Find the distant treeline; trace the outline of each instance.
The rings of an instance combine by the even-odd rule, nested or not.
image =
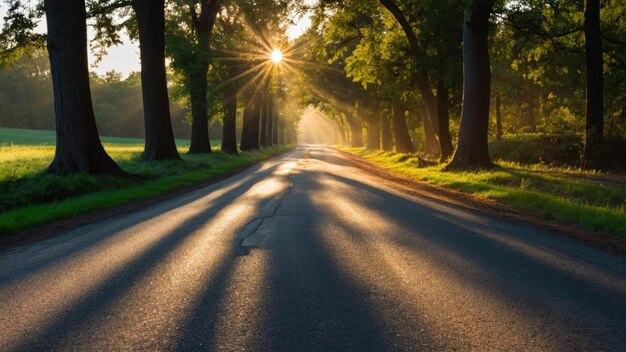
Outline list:
[[[23,55],[10,66],[0,69],[0,127],[39,129],[54,130],[54,106],[48,58],[46,53],[40,51],[29,55]],[[92,72],[90,78],[91,90],[95,114],[100,134],[108,136],[144,138],[144,125],[140,73],[132,73],[125,79],[118,73],[113,71],[101,76]],[[189,110],[183,101],[171,97],[170,104],[173,131],[176,138],[190,139]],[[221,139],[221,120],[215,120],[211,126],[210,134],[213,139]]]

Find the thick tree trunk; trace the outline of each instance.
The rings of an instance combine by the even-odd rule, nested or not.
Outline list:
[[[393,117],[392,122],[395,140],[396,152],[401,153],[411,153],[415,152],[415,148],[412,142],[408,131],[408,127],[406,123],[406,109],[401,103],[397,102],[393,106]]]
[[[393,138],[392,132],[389,120],[385,114],[380,114],[381,135],[382,147],[384,151],[393,151],[393,142],[392,138]]]
[[[367,148],[371,150],[380,150],[381,143],[380,124],[380,112],[374,112],[368,117],[367,122],[367,135],[368,139]]]
[[[236,127],[237,101],[236,92],[232,85],[227,84],[223,90],[223,101],[224,113],[223,128],[221,149],[223,153],[233,154],[237,154]]]
[[[241,151],[246,151],[259,149],[259,141],[260,105],[257,97],[252,97],[246,104],[244,109],[243,120],[242,133],[240,147]]]
[[[462,114],[459,132],[458,145],[452,160],[447,167],[456,168],[493,167],[489,154],[488,145],[488,132],[490,89],[490,71],[488,49],[488,39],[489,19],[493,6],[493,0],[471,0],[464,25],[463,36],[463,50],[464,82]]]
[[[495,100],[496,128],[496,138],[500,141],[503,134],[502,118],[501,113],[501,98],[499,92],[497,92],[495,96]]]
[[[165,23],[164,14],[164,0],[132,0],[132,6],[136,14],[139,32],[142,88],[145,129],[145,147],[141,159],[148,160],[161,160],[180,159],[174,139],[170,114],[165,67],[164,38]]]
[[[427,108],[425,106],[421,106],[419,110],[420,114],[422,118],[424,133],[424,153],[429,156],[436,156],[439,152],[439,146],[435,132],[430,120],[428,116]]]
[[[208,63],[206,68],[202,65],[187,72],[187,79],[191,101],[192,118],[191,135],[191,139],[189,153],[211,153],[210,139],[208,129],[207,85],[207,77]]]
[[[46,171],[56,174],[67,174],[81,172],[122,176],[127,176],[108,155],[100,142],[91,100],[88,68],[87,47],[86,13],[84,0],[45,0],[47,28],[47,45],[50,62],[54,98],[56,133],[56,147],[54,160]]]
[[[603,108],[603,73],[602,38],[600,24],[600,0],[585,0],[585,7],[584,19],[585,42],[586,66],[586,118],[585,141],[583,160],[583,167],[588,168],[595,168],[599,167],[601,155],[599,155],[599,148],[603,142],[603,127],[604,123]]]
[[[439,146],[441,154],[441,162],[446,161],[452,154],[454,150],[453,149],[449,128],[449,91],[443,80],[438,80],[437,89],[437,117],[439,137]]]

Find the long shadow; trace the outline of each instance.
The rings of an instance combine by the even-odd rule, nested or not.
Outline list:
[[[296,222],[284,222],[286,217],[269,218],[262,226],[266,231],[271,230],[266,244],[247,255],[256,256],[258,251],[266,251],[269,255],[267,271],[259,274],[265,278],[259,304],[249,308],[260,311],[261,320],[259,331],[246,332],[252,340],[245,346],[239,346],[240,341],[231,341],[233,345],[223,347],[228,350],[281,351],[320,351],[324,350],[357,351],[393,351],[391,342],[384,334],[385,328],[379,324],[376,314],[370,308],[373,303],[366,297],[370,294],[352,283],[347,274],[334,262],[330,253],[320,243],[314,224],[323,220],[315,216],[307,216],[306,220],[300,219]],[[183,351],[216,345],[220,313],[226,300],[226,290],[232,275],[227,269],[235,263],[235,255],[230,256],[220,267],[220,271],[202,295],[181,333],[176,350]],[[244,310],[237,314],[248,314]],[[240,297],[245,301],[248,297]]]
[[[138,212],[128,215],[122,215],[99,222],[81,227],[61,236],[67,239],[71,244],[67,245],[60,251],[55,251],[38,260],[29,263],[16,265],[13,269],[0,269],[0,286],[8,286],[35,274],[53,265],[60,263],[67,258],[96,246],[102,242],[110,239],[122,230],[139,225],[148,221],[155,217],[189,204],[209,195],[206,190],[220,190],[215,188],[225,184],[227,180],[203,189],[197,190],[189,194],[164,202],[155,204]],[[256,166],[249,170],[250,174],[244,177],[240,186],[214,200],[214,207],[229,201],[229,196],[235,196],[239,191],[241,195],[261,178],[269,176],[278,168],[278,164],[258,172],[260,166]],[[56,243],[63,238],[58,237],[27,246],[40,246],[42,250],[46,250],[45,244],[52,242]],[[19,255],[19,251],[11,250],[7,252],[9,256]],[[101,225],[106,221],[107,227]]]
[[[317,183],[320,190],[326,187],[318,182],[323,176],[357,188],[360,194],[369,193],[377,197],[359,197],[360,205],[378,213],[402,229],[399,234],[385,237],[401,246],[412,249],[421,256],[428,256],[469,285],[499,297],[502,302],[534,302],[543,308],[560,310],[564,316],[569,315],[574,321],[553,322],[579,330],[582,325],[597,334],[602,331],[608,336],[594,336],[603,339],[604,346],[616,346],[626,340],[623,328],[626,324],[625,290],[614,290],[616,286],[626,287],[626,275],[610,271],[565,253],[559,253],[569,261],[619,280],[615,286],[607,286],[581,275],[570,265],[557,265],[540,259],[506,243],[507,237],[520,241],[545,257],[558,250],[524,237],[530,230],[515,225],[491,227],[460,219],[449,213],[410,201],[346,177],[335,175],[310,173],[306,175],[313,184]],[[457,264],[437,258],[438,251],[450,253],[464,264]],[[355,241],[364,241],[358,229],[353,228],[347,233],[352,233]],[[367,199],[383,198],[384,203]],[[494,232],[492,236],[485,236],[484,231]],[[424,250],[425,242],[432,251]],[[545,314],[540,311],[533,314]]]
[[[45,324],[44,328],[39,331],[27,341],[22,341],[23,345],[16,348],[19,350],[26,349],[30,346],[44,346],[48,349],[52,350],[60,348],[65,332],[80,331],[82,326],[95,317],[102,316],[111,305],[124,294],[129,291],[136,282],[149,272],[189,237],[193,232],[201,227],[211,218],[212,214],[220,209],[219,202],[213,205],[191,218],[168,233],[123,267],[80,299],[70,305],[61,314]],[[259,178],[253,178],[224,194],[220,198],[228,200],[242,195],[253,185],[258,182]],[[273,167],[263,171],[269,175],[276,168]],[[264,204],[257,204],[257,212]],[[269,198],[262,201],[269,202]],[[198,194],[198,198],[203,196]]]

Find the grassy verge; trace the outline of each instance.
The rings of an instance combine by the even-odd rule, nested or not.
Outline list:
[[[367,151],[363,148],[342,148],[342,150],[358,155],[386,168],[422,181],[503,202],[518,210],[569,223],[580,225],[590,230],[599,231],[626,237],[626,187],[613,184],[607,184],[594,180],[594,173],[587,173],[570,169],[565,170],[543,166],[522,166],[513,163],[499,162],[500,167],[495,170],[442,172],[443,165],[417,169],[417,157],[409,155]],[[575,177],[580,174],[585,177]]]
[[[16,145],[0,146],[0,234],[9,234],[54,221],[69,218],[75,215],[95,210],[107,209],[136,200],[165,193],[184,186],[192,185],[243,166],[250,165],[289,150],[289,147],[278,147],[232,156],[217,151],[208,155],[194,155],[182,154],[187,148],[179,148],[183,161],[146,162],[139,159],[144,145],[105,144],[106,151],[127,171],[139,175],[141,180],[129,180],[84,174],[65,176],[50,175],[43,172],[55,153],[53,146],[32,146]]]

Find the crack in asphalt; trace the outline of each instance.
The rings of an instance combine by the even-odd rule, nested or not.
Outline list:
[[[250,253],[251,249],[260,247],[260,244],[266,236],[258,233],[259,228],[263,225],[264,221],[269,218],[275,217],[281,205],[283,200],[293,189],[293,177],[287,176],[290,182],[286,190],[282,192],[277,196],[270,200],[270,205],[274,205],[269,215],[265,215],[254,217],[236,237],[240,239],[239,244],[241,251],[241,255],[246,255]]]

